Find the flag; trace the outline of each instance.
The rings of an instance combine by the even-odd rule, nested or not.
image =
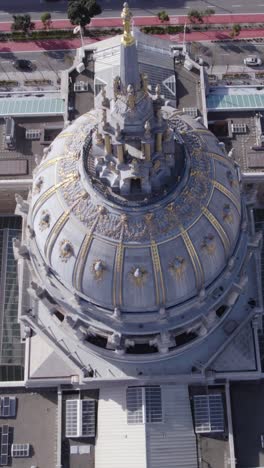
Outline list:
[[[80,32],[80,26],[76,26],[73,30],[73,33],[76,34]]]

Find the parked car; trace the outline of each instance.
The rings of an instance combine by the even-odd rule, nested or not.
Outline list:
[[[29,71],[31,71],[33,68],[32,62],[30,60],[22,59],[18,59],[13,62],[14,67],[17,69]]]
[[[248,66],[260,66],[262,63],[261,59],[259,57],[255,56],[249,56],[244,59],[244,64]]]

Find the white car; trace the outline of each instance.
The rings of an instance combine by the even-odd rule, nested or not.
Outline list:
[[[255,56],[249,56],[244,59],[244,64],[248,66],[260,66],[262,63],[261,59],[259,57]]]

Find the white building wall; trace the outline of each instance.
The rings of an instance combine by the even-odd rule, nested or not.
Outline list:
[[[97,439],[95,449],[95,468],[147,468],[146,461],[146,449],[145,424],[127,424],[126,403],[126,385],[101,388],[98,405],[97,432]]]
[[[188,385],[162,385],[163,423],[146,425],[147,451],[148,468],[197,468],[197,459],[196,438],[194,432],[190,403],[188,389]]]

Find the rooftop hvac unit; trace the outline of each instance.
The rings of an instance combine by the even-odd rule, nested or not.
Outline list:
[[[39,140],[41,136],[41,130],[39,129],[26,129],[25,136],[26,139],[29,140]]]
[[[187,107],[185,108],[184,106],[183,111],[183,112],[192,117],[192,118],[196,118],[198,115],[198,109],[194,107]]]
[[[2,418],[6,418],[15,417],[16,415],[16,397],[12,396],[14,397],[4,396],[6,397],[1,397],[0,402],[0,417]]]
[[[11,456],[14,458],[24,458],[29,457],[30,453],[30,443],[20,444],[13,443],[11,446]]]
[[[13,118],[12,117],[8,117],[6,118],[5,133],[5,144],[7,148],[11,150],[14,149],[15,149],[15,122]]]
[[[74,91],[80,92],[81,91],[88,91],[88,86],[89,86],[87,82],[80,81],[75,83],[74,84]]]
[[[247,132],[247,125],[244,123],[232,123],[231,126],[231,130],[233,134],[246,134]]]

